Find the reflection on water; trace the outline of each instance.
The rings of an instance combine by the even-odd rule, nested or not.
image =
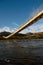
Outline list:
[[[38,61],[43,62],[43,39],[33,39],[31,40],[0,40],[0,60],[3,60],[7,62],[10,62],[10,60],[15,60],[15,62],[19,62],[24,61],[24,59],[31,61],[38,62],[36,61],[40,62]]]

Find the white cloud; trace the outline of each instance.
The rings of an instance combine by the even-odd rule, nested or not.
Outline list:
[[[24,30],[19,33],[22,33],[24,34],[28,32],[28,29],[24,29]]]
[[[0,28],[0,32],[6,31],[8,32],[12,32],[17,28],[11,29],[9,29],[11,28],[6,26],[2,28]]]
[[[33,25],[26,29],[20,32],[20,33],[24,33],[24,34],[28,32],[34,32],[32,33],[37,32],[43,32],[43,24],[38,24],[40,25]]]
[[[13,24],[17,26],[18,27],[20,26],[16,23],[14,21]]]
[[[43,24],[39,24],[37,25],[33,25],[28,28],[27,28],[20,32],[21,33],[26,34],[24,33],[31,32],[43,32]],[[11,29],[10,27],[6,26],[2,28],[0,28],[0,32],[6,31],[9,32],[14,32],[12,31],[17,30],[17,28],[15,28]]]

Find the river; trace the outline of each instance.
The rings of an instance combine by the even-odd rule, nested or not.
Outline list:
[[[14,60],[16,62],[25,62],[26,60],[27,63],[32,61],[33,62],[41,62],[42,64],[43,60],[43,39],[37,39],[25,40],[21,39],[23,40],[16,40],[12,39],[14,40],[0,40],[0,60],[3,60],[7,62],[10,62],[10,60]]]

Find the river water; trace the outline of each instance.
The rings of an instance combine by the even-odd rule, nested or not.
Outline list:
[[[5,60],[6,62],[10,62],[10,60],[15,60],[15,62],[20,62],[26,60],[34,62],[43,62],[43,39],[38,39],[24,40],[16,40],[12,39],[14,40],[0,40],[0,60]]]

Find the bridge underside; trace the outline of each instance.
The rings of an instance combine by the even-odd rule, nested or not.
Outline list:
[[[2,36],[7,39],[8,38],[9,38],[17,33],[21,31],[27,27],[31,25],[36,22],[38,22],[36,21],[42,18],[43,18],[43,10],[36,15],[30,20],[18,29],[11,34],[5,37],[6,36]]]

